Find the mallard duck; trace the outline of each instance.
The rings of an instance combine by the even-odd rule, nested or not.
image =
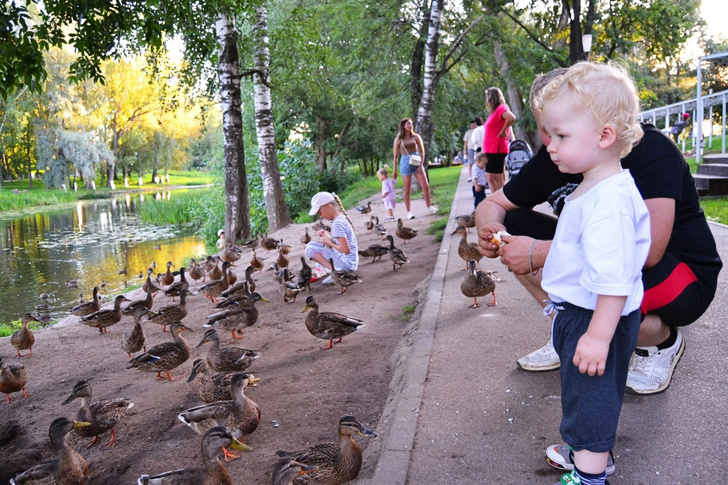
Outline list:
[[[259,244],[259,248],[266,250],[269,254],[269,252],[277,249],[279,242],[278,240],[272,237],[267,236],[267,234],[263,234],[265,235],[260,239]]]
[[[153,250],[156,250],[161,251],[161,245],[153,245]]]
[[[281,282],[279,286],[279,291],[283,292],[283,299],[285,303],[294,303],[298,294],[304,289],[300,287],[293,281],[289,280],[289,270],[285,267],[283,277]],[[293,299],[290,302],[289,299]]]
[[[285,277],[285,281],[292,281],[295,277],[295,273],[294,275],[291,271],[287,271],[287,268],[280,268],[276,262],[274,261],[269,269],[274,271],[274,279],[279,285],[283,282]]]
[[[187,361],[190,355],[190,350],[188,345],[180,333],[187,331],[193,331],[179,322],[175,322],[171,324],[170,331],[174,340],[173,342],[167,342],[156,345],[144,353],[132,359],[128,368],[134,368],[138,370],[149,372],[157,372],[159,380],[165,378],[160,374],[164,371],[171,382],[177,380],[172,378],[169,371],[177,367]]]
[[[49,309],[49,305],[46,301],[46,303],[40,304],[35,306],[35,309],[39,311],[48,311]]]
[[[218,258],[215,256],[207,256],[202,269],[205,275],[208,276],[217,266],[218,262]],[[203,283],[205,282],[205,278],[203,276]]]
[[[245,452],[251,452],[251,448],[235,439],[229,431],[223,426],[217,426],[208,430],[203,437],[201,446],[203,467],[186,468],[166,472],[151,476],[144,474],[137,481],[137,485],[196,485],[200,484],[221,485],[232,485],[232,478],[219,458],[220,451],[228,447],[234,450]]]
[[[254,292],[256,287],[256,284],[252,277],[252,274],[256,271],[255,267],[249,265],[246,269],[245,272],[245,278],[248,284],[248,289],[250,292]]]
[[[166,271],[163,275],[161,281],[163,288],[172,284],[175,280],[174,274],[172,272],[170,268],[174,266],[172,262],[168,261],[166,267],[167,265],[167,269]]]
[[[365,224],[366,229],[368,234],[372,233],[375,223],[374,224],[375,216],[370,216],[370,219]]]
[[[412,239],[418,235],[418,230],[405,226],[401,218],[397,219],[397,227],[395,233],[399,238],[403,240],[405,244],[411,239]]]
[[[46,292],[44,292],[40,294],[40,298],[43,302],[44,301],[48,299],[50,295]]]
[[[193,364],[192,370],[187,382],[191,383],[194,379],[197,392],[201,400],[206,403],[233,399],[230,392],[230,386],[232,374],[228,373],[219,373],[213,375],[207,362],[203,359],[196,359]]]
[[[299,273],[298,278],[299,278],[298,285],[301,289],[307,288],[311,292],[311,287],[312,269],[307,263],[304,256],[299,259],[301,259],[302,267]]]
[[[277,266],[281,269],[288,268],[290,261],[288,257],[279,250],[279,254],[276,260],[276,262]]]
[[[72,393],[62,404],[68,404],[77,398],[81,398],[81,406],[77,414],[76,420],[90,423],[90,426],[75,429],[75,433],[84,438],[94,438],[88,445],[90,447],[98,441],[98,437],[111,430],[111,439],[105,448],[114,447],[115,439],[115,427],[120,420],[126,416],[127,410],[134,406],[128,398],[103,399],[91,403],[92,393],[90,384],[84,380],[77,383],[74,387]]]
[[[122,317],[121,303],[125,301],[130,301],[123,295],[119,295],[115,298],[113,309],[103,309],[85,316],[81,318],[81,323],[88,326],[98,328],[100,332],[108,332],[107,328],[119,322]]]
[[[483,256],[479,251],[479,247],[477,243],[469,243],[467,239],[467,228],[459,224],[451,235],[460,234],[461,238],[458,248],[458,254],[465,262],[466,266],[465,270],[468,270],[468,262],[471,260],[476,260],[476,267]]]
[[[180,300],[178,304],[172,304],[164,306],[146,317],[146,321],[158,324],[163,326],[163,332],[166,332],[166,326],[170,325],[174,322],[183,320],[187,315],[187,310],[186,297],[190,294],[189,290],[183,290],[180,294]]]
[[[122,309],[122,315],[127,316],[133,316],[138,308],[144,308],[148,310],[152,309],[154,302],[152,296],[153,290],[150,286],[146,291],[146,297],[142,299],[132,300],[127,306]]]
[[[282,237],[279,241],[278,246],[277,248],[280,253],[284,255],[288,255],[292,249],[292,246],[288,245],[289,244],[284,244]]]
[[[99,285],[99,287],[104,288],[106,287],[106,284],[105,279],[102,279]]]
[[[27,393],[25,389],[25,385],[29,378],[27,372],[22,364],[15,364],[9,365],[5,363],[4,359],[0,356],[0,392],[5,393],[6,395],[6,402],[11,402],[10,394],[23,390],[23,397],[27,399]]]
[[[475,227],[475,211],[472,214],[456,216],[454,220],[457,226],[462,226],[467,229]]]
[[[365,257],[372,257],[373,259],[370,263],[377,261],[377,258],[381,260],[381,257],[389,252],[389,248],[385,246],[378,244],[373,244],[363,250],[359,250],[358,252],[360,256]]]
[[[231,267],[229,268],[227,272],[228,282],[229,287],[234,285],[238,279],[237,275],[233,272],[232,268],[233,264],[231,262]]]
[[[167,296],[172,296],[174,302],[174,297],[179,296],[182,290],[185,289],[185,290],[189,288],[189,283],[185,277],[186,267],[181,267],[179,271],[180,276],[180,280],[175,282],[168,286],[164,293]]]
[[[29,350],[28,357],[32,356],[32,347],[35,341],[35,337],[28,327],[28,323],[31,321],[41,322],[30,313],[25,313],[22,318],[21,323],[21,328],[13,333],[10,340],[12,345],[16,348],[17,357],[22,357],[19,350]]]
[[[256,254],[255,248],[253,251],[253,255],[250,262],[250,266],[254,267],[257,271],[262,271],[262,269],[264,265],[263,261]]]
[[[493,272],[489,270],[476,270],[476,260],[469,260],[468,265],[469,270],[468,274],[463,280],[461,284],[461,291],[463,295],[474,299],[474,303],[470,308],[476,308],[480,306],[477,301],[477,297],[483,297],[490,293],[493,293],[493,301],[486,306],[493,306],[497,305],[495,293],[497,278]]]
[[[146,353],[146,339],[140,321],[142,316],[146,315],[148,311],[146,307],[140,307],[135,310],[133,327],[129,330],[125,331],[121,338],[121,346],[124,351],[128,353],[129,358],[131,359],[132,355],[130,354],[138,352],[143,349]]]
[[[198,286],[198,291],[204,291],[207,298],[208,298],[214,303],[224,290],[228,289],[229,285],[228,274],[228,270],[231,264],[228,262],[224,262],[222,266],[222,274],[220,279],[214,280],[199,287]]]
[[[301,236],[300,241],[303,245],[307,245],[311,240],[311,238],[307,228],[305,228],[305,232],[303,236]]]
[[[247,241],[243,243],[243,247],[244,246],[250,249],[254,249],[254,248],[258,247],[260,241],[259,236],[255,233],[254,237]]]
[[[225,248],[221,256],[223,261],[227,261],[233,263],[238,260],[239,260],[243,252],[232,243],[228,243]]]
[[[316,466],[317,469],[294,480],[294,484],[305,485],[336,485],[345,483],[354,479],[358,476],[362,463],[362,452],[352,435],[359,435],[369,437],[377,437],[375,433],[365,427],[352,416],[345,416],[340,419],[338,426],[339,442],[319,444],[300,451],[292,452],[278,450],[276,454],[281,457],[293,459],[301,464]]]
[[[196,260],[192,257],[190,264],[189,273],[188,271],[189,277],[193,279],[196,285],[198,280],[204,278],[204,274],[201,270]]]
[[[214,328],[206,331],[205,335],[197,347],[211,342],[213,345],[209,348],[206,359],[210,367],[217,372],[241,372],[247,369],[251,365],[253,361],[259,358],[260,354],[256,351],[235,347],[221,348],[218,334]]]
[[[325,224],[323,220],[319,219],[312,227],[315,233],[316,232],[323,230],[330,233],[331,231],[331,226]]]
[[[376,232],[377,238],[383,238],[386,234],[387,230],[385,226],[379,222],[379,218],[375,216],[375,223],[374,228]]]
[[[394,244],[393,238],[391,235],[387,235],[385,239],[389,241],[390,245],[389,252],[391,259],[393,263],[393,270],[399,269],[396,267],[398,266],[401,268],[404,264],[410,262],[406,256],[403,251],[395,247]]]
[[[142,271],[140,271],[138,275],[136,277],[139,279],[143,279],[144,277],[144,275]]]
[[[142,287],[143,291],[147,292],[150,288],[155,295],[161,288],[156,281],[152,280],[151,276],[153,273],[153,269],[148,267],[147,272],[147,277]]]
[[[329,340],[329,345],[324,350],[333,348],[333,339],[338,339],[338,343],[342,341],[342,338],[365,326],[362,320],[356,319],[339,313],[331,312],[319,312],[318,303],[313,295],[307,297],[302,313],[310,309],[312,310],[307,316],[305,322],[306,327],[311,334],[320,339]]]
[[[69,446],[66,440],[67,434],[72,430],[90,426],[89,422],[72,421],[62,417],[54,420],[51,424],[49,430],[49,436],[53,450],[56,456],[49,460],[44,461],[22,472],[10,481],[11,485],[29,483],[51,483],[69,485],[83,485],[88,477],[88,466],[83,456]]]
[[[235,332],[242,333],[242,329],[252,326],[258,321],[259,310],[255,307],[255,303],[259,301],[268,302],[268,300],[257,293],[252,293],[244,304],[240,303],[231,305],[225,310],[207,316],[208,322],[202,326],[208,328],[213,326],[225,330],[230,331],[234,339],[241,339],[244,337],[237,337]]]
[[[124,269],[118,271],[118,275],[127,275],[127,267],[122,268]]]
[[[239,302],[242,300],[248,301],[247,300],[251,293],[249,284],[247,281],[243,281],[231,286],[226,290],[221,293],[221,297],[224,299],[215,305],[216,308],[223,308],[235,302]]]
[[[84,303],[82,302],[71,309],[71,313],[79,317],[84,317],[100,310],[101,308],[101,302],[99,299],[99,286],[94,286],[94,297],[91,301]]]
[[[43,326],[47,326],[51,321],[51,316],[48,312],[43,314],[37,314],[36,317],[38,320]]]
[[[370,201],[368,202],[367,202],[366,206],[357,206],[356,209],[360,214],[365,215],[370,213],[372,209],[371,208],[371,201]]]
[[[333,259],[330,258],[329,260],[332,269],[331,274],[332,280],[336,285],[340,286],[340,294],[346,291],[348,287],[354,284],[363,281],[357,274],[352,271],[342,269],[340,270],[336,270],[334,264]]]
[[[272,473],[272,485],[293,485],[296,478],[310,472],[318,469],[316,466],[303,464],[298,462],[291,458],[281,458],[274,466]]]
[[[79,285],[78,281],[76,280],[66,280],[65,283],[68,288],[77,288]]]
[[[254,432],[260,423],[260,410],[258,405],[244,394],[245,388],[259,381],[256,377],[242,373],[233,374],[230,386],[230,392],[232,396],[232,400],[210,403],[188,409],[178,414],[178,419],[195,431],[200,434],[215,426],[224,426],[236,439],[240,440]],[[223,448],[226,458],[230,455]]]

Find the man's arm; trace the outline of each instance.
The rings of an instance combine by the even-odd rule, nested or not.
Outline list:
[[[654,198],[644,200],[650,215],[651,239],[651,245],[645,265],[647,269],[657,264],[663,257],[671,236],[674,224],[675,210],[675,200],[668,198]]]
[[[481,249],[481,253],[488,258],[493,258],[497,257],[496,251],[497,247],[488,241],[492,234],[506,229],[503,223],[507,212],[517,208],[505,195],[502,189],[500,189],[489,196],[478,205],[475,215],[476,224],[478,236],[478,243]]]

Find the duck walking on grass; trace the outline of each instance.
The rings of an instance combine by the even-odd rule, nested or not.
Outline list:
[[[333,340],[338,339],[337,343],[341,342],[342,338],[365,326],[363,321],[339,313],[331,312],[319,312],[319,306],[314,296],[309,296],[301,313],[311,310],[307,316],[305,322],[306,327],[313,336],[329,341],[329,345],[322,350],[332,349],[333,345]]]
[[[275,453],[282,458],[288,458],[305,465],[318,467],[317,469],[296,478],[293,483],[300,485],[339,485],[350,481],[356,478],[360,471],[362,463],[362,450],[353,438],[354,434],[373,438],[377,436],[374,432],[366,428],[352,416],[345,416],[340,419],[338,426],[339,443],[325,443],[316,445],[300,451],[292,452],[279,450]]]
[[[474,303],[470,308],[476,308],[480,307],[477,301],[477,297],[482,297],[492,293],[493,295],[493,301],[486,306],[497,306],[495,291],[497,279],[493,271],[488,270],[476,270],[476,260],[469,260],[468,265],[469,270],[468,274],[463,280],[461,284],[461,291],[465,297],[474,298]]]
[[[12,345],[16,348],[17,357],[22,357],[21,350],[29,350],[28,357],[32,357],[32,347],[35,341],[35,337],[28,327],[28,323],[31,321],[41,322],[30,313],[25,313],[22,318],[21,323],[21,328],[13,333],[10,340]]]
[[[164,379],[162,372],[166,373],[167,378],[171,381],[178,380],[172,378],[169,371],[177,367],[187,361],[190,355],[190,350],[188,344],[181,335],[183,331],[193,331],[179,322],[173,322],[170,329],[174,342],[167,342],[154,346],[146,352],[132,359],[128,367],[147,372],[157,372],[158,379]]]
[[[25,389],[25,385],[29,379],[29,375],[22,364],[16,364],[8,365],[1,356],[0,359],[0,392],[6,394],[6,403],[11,402],[10,394],[17,392],[22,390],[24,399],[28,397],[27,393]]]
[[[66,436],[71,430],[83,428],[91,424],[87,422],[71,421],[62,417],[54,420],[51,424],[49,430],[49,436],[55,457],[40,463],[19,474],[9,482],[13,485],[19,485],[27,483],[50,483],[68,485],[83,485],[88,477],[88,466],[83,456],[69,446],[66,440]]]
[[[75,429],[76,434],[84,438],[93,438],[88,447],[94,445],[100,436],[111,430],[111,439],[105,448],[114,447],[115,441],[115,433],[114,429],[118,422],[126,416],[127,410],[134,406],[128,398],[101,399],[92,403],[92,392],[90,384],[86,381],[79,381],[74,387],[71,395],[62,404],[68,404],[77,398],[81,398],[81,406],[77,414],[76,420],[91,423],[87,426]]]
[[[179,469],[150,476],[145,474],[138,479],[137,485],[233,485],[233,479],[219,458],[220,451],[228,447],[234,450],[245,452],[251,452],[251,448],[235,439],[225,427],[217,426],[208,430],[202,438],[202,458],[203,466],[190,468]]]
[[[81,323],[88,326],[98,328],[100,333],[107,332],[109,327],[119,322],[122,317],[121,303],[125,301],[130,301],[123,295],[119,295],[115,298],[113,309],[106,309],[95,312],[81,318]]]

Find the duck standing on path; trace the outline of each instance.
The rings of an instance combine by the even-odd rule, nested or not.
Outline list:
[[[497,279],[493,271],[488,270],[476,270],[476,260],[469,260],[468,265],[469,270],[468,274],[463,280],[461,284],[461,291],[465,297],[474,298],[474,303],[470,308],[476,308],[480,307],[477,301],[477,297],[482,297],[492,293],[493,295],[493,301],[486,306],[497,306],[495,291]]]
[[[190,383],[194,380],[197,393],[201,400],[206,403],[210,403],[220,401],[231,400],[230,385],[232,377],[231,373],[221,373],[213,374],[208,363],[203,359],[196,359],[193,364],[192,370],[187,382]]]
[[[183,290],[180,294],[180,300],[178,304],[174,304],[166,305],[146,317],[146,321],[155,323],[163,326],[163,332],[166,332],[166,327],[174,322],[183,320],[187,315],[187,308],[186,297],[190,294],[189,290]]]
[[[200,484],[207,485],[233,485],[233,479],[219,458],[220,451],[228,447],[234,450],[245,452],[251,452],[251,448],[235,439],[225,427],[217,426],[208,430],[203,437],[201,446],[203,466],[173,470],[151,476],[144,474],[137,481],[137,485],[196,485]]]
[[[123,295],[119,295],[115,298],[113,309],[106,309],[95,312],[86,316],[82,317],[81,322],[85,325],[98,328],[100,333],[107,332],[109,327],[119,322],[122,317],[121,303],[124,301],[130,301]]]
[[[6,393],[6,403],[11,402],[10,394],[22,390],[24,399],[28,397],[25,387],[29,377],[27,372],[22,364],[15,364],[9,365],[5,363],[4,359],[0,356],[0,393]]]
[[[189,275],[193,280],[196,285],[198,280],[203,278],[205,274],[201,270],[197,261],[192,257],[190,264]]]
[[[209,298],[211,302],[215,303],[222,292],[229,288],[228,270],[231,264],[230,262],[224,262],[222,266],[222,273],[221,278],[210,282],[199,287],[198,286],[198,291],[204,290],[206,297]]]
[[[357,206],[356,209],[361,215],[365,215],[370,213],[372,209],[371,206],[371,201],[369,201],[366,206]]]
[[[148,310],[151,310],[153,306],[153,296],[152,298],[153,289],[149,287],[146,291],[146,297],[142,299],[132,300],[127,306],[122,309],[122,315],[127,316],[131,316],[135,315],[136,310],[140,308],[144,308]]]
[[[179,296],[182,290],[187,290],[189,287],[189,283],[187,280],[185,275],[186,269],[185,267],[181,267],[179,272],[180,276],[180,280],[175,282],[168,286],[164,292],[165,296],[172,296],[174,302],[174,297]]]
[[[477,243],[469,243],[467,239],[467,228],[464,226],[458,225],[455,230],[451,235],[460,234],[461,238],[458,247],[458,254],[465,262],[465,270],[468,270],[468,264],[470,260],[476,260],[476,267],[483,256],[479,251],[479,247]]]
[[[207,316],[208,322],[202,326],[208,328],[213,326],[231,332],[233,339],[241,339],[244,337],[237,337],[236,332],[241,334],[243,329],[253,326],[258,321],[259,312],[255,305],[256,302],[261,301],[268,302],[269,300],[256,293],[252,293],[244,304],[241,302],[228,306],[225,310]]]
[[[365,249],[358,251],[359,255],[363,257],[373,257],[371,263],[377,261],[377,257],[381,261],[381,257],[389,252],[389,248],[385,246],[378,244],[372,244]]]
[[[332,270],[331,271],[331,276],[333,283],[340,287],[340,294],[344,293],[348,287],[356,283],[362,282],[362,280],[357,274],[352,271],[344,270],[336,270],[335,268],[333,259],[329,258]]]
[[[301,236],[300,241],[304,246],[308,244],[311,240],[311,238],[307,228],[305,228],[305,232],[303,236]]]
[[[359,474],[362,463],[362,450],[353,438],[353,434],[369,437],[377,437],[375,433],[365,427],[352,416],[345,416],[340,419],[338,426],[338,432],[339,442],[319,444],[300,451],[292,452],[279,450],[275,453],[282,458],[289,458],[306,465],[317,466],[316,470],[298,477],[294,483],[301,485],[339,485],[355,479]]]
[[[405,244],[411,239],[412,239],[418,235],[418,230],[410,228],[411,227],[404,226],[403,222],[400,217],[397,221],[397,227],[395,233],[399,238],[403,240]]]
[[[214,370],[218,372],[241,372],[247,369],[255,360],[259,358],[260,354],[256,351],[235,347],[221,348],[218,334],[215,329],[208,329],[203,338],[197,346],[200,347],[208,342],[213,344],[209,349],[206,358],[208,365]]]
[[[125,331],[121,338],[121,346],[124,351],[127,352],[130,359],[132,358],[132,353],[136,353],[143,349],[146,353],[146,340],[143,329],[140,322],[142,316],[146,315],[148,311],[146,307],[142,307],[135,310],[133,327],[129,330]]]
[[[68,404],[77,398],[81,398],[81,406],[77,414],[77,420],[90,423],[90,426],[83,427],[75,429],[75,433],[84,438],[93,438],[88,447],[94,445],[100,436],[111,430],[111,439],[105,448],[114,447],[115,441],[115,433],[114,428],[119,421],[126,416],[127,410],[134,406],[128,398],[103,399],[91,403],[92,393],[90,384],[86,381],[79,381],[74,387],[72,393],[62,404]]]
[[[174,274],[172,272],[170,268],[175,265],[170,261],[169,260],[167,263],[167,269],[165,273],[163,275],[161,281],[163,288],[172,284],[175,280]]]
[[[83,456],[69,446],[66,440],[66,436],[71,430],[83,428],[91,424],[87,422],[71,421],[62,417],[54,420],[51,424],[49,430],[49,436],[55,457],[40,463],[19,474],[9,482],[13,485],[28,483],[29,479],[33,483],[51,483],[67,485],[83,485],[88,477],[88,466]]]
[[[272,473],[272,485],[295,485],[294,480],[298,477],[310,472],[318,469],[318,466],[309,465],[305,465],[296,461],[289,457],[287,458],[281,458],[274,466]]]
[[[11,337],[11,343],[16,349],[17,357],[22,357],[19,350],[29,350],[28,358],[32,356],[32,347],[35,341],[35,337],[28,327],[28,323],[31,321],[41,322],[30,313],[25,313],[22,318],[21,324],[21,328],[13,333]]]
[[[301,259],[302,267],[298,275],[299,280],[297,285],[302,289],[307,288],[310,292],[311,290],[312,268],[307,263],[304,256],[299,259]]]
[[[161,289],[157,282],[151,279],[151,275],[153,274],[153,269],[148,267],[147,272],[147,277],[141,289],[146,292],[151,289],[153,294],[157,294],[156,293],[161,290]]]
[[[306,327],[313,336],[329,341],[329,345],[322,350],[332,349],[333,345],[333,340],[338,339],[337,343],[341,342],[342,338],[365,326],[363,321],[339,313],[331,312],[319,312],[319,307],[315,297],[312,295],[307,297],[302,313],[310,309],[312,310],[307,316],[305,322]]]
[[[190,350],[188,344],[180,334],[184,331],[193,331],[179,322],[173,322],[170,329],[174,342],[167,342],[156,345],[144,353],[132,359],[128,367],[147,372],[157,372],[158,379],[164,379],[161,373],[165,371],[167,378],[171,381],[175,381],[178,379],[173,379],[169,371],[177,367],[187,361],[190,355]]]
[[[409,262],[408,258],[406,256],[403,251],[395,247],[394,244],[393,238],[391,235],[387,235],[385,239],[389,240],[390,246],[389,251],[390,257],[393,263],[393,270],[400,268],[405,264]]]

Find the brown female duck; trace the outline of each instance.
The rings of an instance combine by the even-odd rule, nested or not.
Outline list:
[[[190,294],[189,290],[184,290],[180,292],[180,300],[178,304],[174,304],[166,305],[146,317],[146,321],[158,324],[163,326],[163,332],[166,332],[166,327],[174,322],[183,320],[187,315],[187,308],[186,297]]]
[[[363,321],[339,313],[331,312],[319,312],[318,304],[314,296],[308,296],[304,307],[302,313],[310,309],[312,310],[307,316],[305,322],[306,327],[313,336],[329,341],[329,345],[324,350],[332,348],[334,339],[338,339],[337,343],[341,342],[342,338],[365,326]]]
[[[32,347],[35,341],[35,337],[28,327],[28,323],[31,321],[39,322],[39,320],[29,313],[25,313],[22,318],[21,323],[21,328],[13,333],[11,337],[11,343],[16,349],[17,357],[22,357],[19,350],[29,350],[28,357],[32,356]]]
[[[196,285],[198,280],[204,278],[204,273],[201,269],[197,261],[193,257],[190,262],[190,266],[188,274],[193,280]]]
[[[296,461],[291,458],[281,458],[274,466],[272,473],[272,485],[293,485],[296,478],[317,469],[316,466],[305,465]]]
[[[172,272],[170,268],[175,265],[170,261],[169,260],[167,263],[167,269],[165,273],[163,275],[161,281],[163,288],[172,284],[175,280],[174,274]]]
[[[148,267],[147,272],[147,277],[141,289],[146,292],[151,289],[153,294],[155,294],[162,289],[156,281],[151,279],[151,275],[153,274],[153,269]]]
[[[471,214],[456,216],[454,220],[456,225],[465,227],[467,231],[467,229],[475,227],[475,211]]]
[[[230,386],[230,392],[233,400],[215,402],[206,404],[188,409],[178,414],[178,419],[201,435],[214,426],[224,426],[236,439],[241,440],[254,432],[257,428],[260,422],[261,413],[258,405],[244,394],[244,390],[250,384],[256,383],[259,379],[245,373],[238,373],[233,375]],[[237,456],[229,453],[223,448],[225,456]]]
[[[193,364],[192,370],[187,382],[190,383],[194,380],[194,385],[198,395],[203,402],[208,403],[219,401],[231,400],[230,386],[232,374],[228,373],[223,373],[213,374],[207,362],[203,359],[196,359]]]
[[[395,247],[394,244],[393,238],[391,235],[387,235],[385,239],[389,241],[390,245],[389,250],[390,257],[393,263],[393,270],[400,268],[405,264],[409,262],[408,258],[406,256],[402,250]]]
[[[281,252],[279,248],[279,254],[276,260],[277,266],[281,269],[288,268],[290,263],[290,261],[288,257],[282,252]]]
[[[1,356],[0,358],[0,392],[6,394],[6,403],[11,401],[10,394],[23,390],[23,398],[27,398],[27,393],[25,389],[25,385],[30,377],[22,364],[16,364],[8,365]]]
[[[262,271],[263,266],[264,264],[262,260],[256,254],[256,252],[254,248],[253,251],[253,255],[250,262],[250,266],[254,267],[256,271]]]
[[[104,309],[85,316],[81,318],[81,323],[88,326],[98,328],[100,332],[108,332],[107,328],[119,322],[122,317],[121,303],[125,301],[130,301],[123,295],[119,295],[115,298],[113,309]]]
[[[49,430],[49,436],[55,457],[38,464],[17,475],[10,483],[14,484],[35,483],[50,483],[68,485],[83,485],[88,477],[88,467],[84,458],[76,451],[70,447],[66,441],[67,434],[72,430],[89,426],[89,422],[72,421],[62,417],[54,420],[51,424]]]
[[[100,310],[99,287],[94,287],[93,292],[93,300],[89,302],[81,302],[75,307],[71,308],[71,312],[73,315],[82,317],[91,314]]]
[[[233,263],[240,259],[243,252],[232,243],[228,243],[225,248],[221,256],[223,261],[227,261]]]
[[[259,248],[266,250],[268,253],[278,248],[279,241],[272,237],[267,236],[265,233],[264,236],[260,240],[259,244]]]
[[[188,344],[180,334],[184,331],[193,331],[179,322],[175,322],[171,324],[170,331],[174,340],[173,342],[166,342],[155,346],[144,353],[132,359],[128,367],[147,372],[157,372],[159,380],[165,378],[160,373],[165,372],[168,379],[171,381],[178,380],[172,378],[169,371],[177,367],[187,361],[190,355],[190,350]]]
[[[197,288],[200,291],[204,291],[207,298],[209,298],[215,304],[217,297],[219,297],[223,291],[229,288],[228,270],[231,264],[228,262],[224,262],[222,266],[222,274],[220,279],[214,280]]]
[[[197,346],[197,348],[207,343],[213,344],[209,349],[206,358],[209,365],[212,369],[218,372],[241,372],[247,369],[255,360],[259,358],[260,354],[256,351],[235,347],[221,348],[219,338],[217,331],[213,329],[208,329],[203,338]]]
[[[135,310],[133,327],[129,330],[125,331],[121,338],[121,346],[124,351],[128,353],[129,358],[131,359],[132,355],[130,354],[138,352],[143,349],[146,353],[146,339],[140,321],[142,316],[146,315],[148,311],[146,307],[140,307]]]
[[[91,423],[87,426],[75,429],[75,433],[81,437],[94,439],[88,445],[89,447],[97,442],[99,436],[111,430],[111,439],[105,448],[114,447],[115,441],[115,434],[114,429],[118,422],[126,416],[127,410],[134,406],[128,398],[103,399],[91,403],[92,393],[90,384],[86,381],[79,381],[74,387],[72,393],[62,404],[68,404],[77,398],[81,398],[81,406],[77,414],[76,420]]]
[[[302,267],[299,273],[298,278],[299,278],[298,285],[301,289],[307,288],[310,292],[311,290],[312,268],[308,265],[304,257],[302,255],[301,260]]]
[[[293,480],[293,484],[304,485],[339,485],[355,479],[359,474],[362,463],[362,452],[360,447],[353,438],[353,434],[369,437],[377,437],[375,433],[365,427],[352,416],[345,416],[340,419],[338,426],[339,442],[319,444],[300,451],[293,452],[277,451],[277,455],[284,458],[290,458],[301,464],[318,467],[317,469],[307,474],[300,476]]]
[[[180,280],[175,282],[168,286],[164,293],[167,296],[172,296],[174,302],[174,297],[179,296],[182,290],[187,290],[189,287],[189,283],[187,280],[185,275],[186,269],[185,267],[181,267],[179,272],[180,276]]]
[[[242,339],[242,337],[237,337],[236,332],[241,334],[243,329],[254,325],[258,321],[259,311],[255,306],[255,302],[262,301],[268,302],[268,300],[257,293],[252,293],[244,304],[240,303],[228,306],[225,310],[207,316],[208,323],[202,325],[207,328],[214,326],[223,330],[230,331],[234,339]]]
[[[153,306],[153,295],[152,297],[153,289],[149,287],[146,291],[146,297],[141,299],[133,300],[125,307],[122,310],[122,315],[127,316],[134,316],[137,309],[143,308],[147,310],[151,310]]]
[[[331,266],[331,277],[334,284],[340,286],[340,294],[346,291],[348,287],[354,284],[363,281],[357,274],[352,271],[341,269],[336,271],[334,264],[333,259],[329,259]]]
[[[458,255],[466,262],[466,271],[468,268],[468,262],[471,260],[476,260],[476,267],[483,256],[479,251],[479,247],[477,243],[469,243],[467,239],[467,231],[466,226],[458,225],[455,230],[451,235],[460,234],[461,238],[458,247]]]
[[[477,297],[482,297],[492,293],[493,295],[493,301],[486,306],[493,306],[497,305],[495,293],[497,278],[493,272],[489,270],[476,270],[476,260],[469,260],[468,265],[469,270],[468,274],[463,280],[461,284],[461,291],[465,297],[474,298],[474,303],[470,308],[476,308],[480,306],[477,302]]]
[[[288,268],[284,268],[283,272],[283,276],[279,285],[279,290],[283,295],[283,299],[285,303],[294,303],[298,294],[303,290],[303,287],[299,287],[298,284],[291,280],[290,275]]]
[[[365,257],[371,257],[373,258],[371,262],[372,263],[378,260],[381,260],[381,257],[389,252],[389,248],[385,246],[378,244],[372,244],[365,249],[358,251],[360,256]]]
[[[303,245],[307,245],[311,240],[311,238],[307,228],[305,228],[305,232],[303,236],[301,236],[300,241]]]
[[[136,482],[141,485],[233,485],[233,479],[219,458],[220,451],[229,447],[234,450],[245,452],[251,452],[251,448],[235,439],[225,427],[217,426],[208,430],[203,437],[201,446],[203,466],[173,470],[152,476],[144,474]]]
[[[403,222],[400,217],[397,222],[397,227],[395,233],[399,238],[403,240],[405,244],[410,240],[418,235],[418,230],[410,228],[411,227],[404,226]]]

